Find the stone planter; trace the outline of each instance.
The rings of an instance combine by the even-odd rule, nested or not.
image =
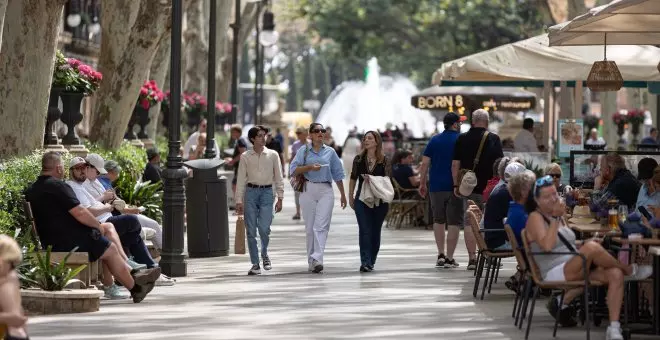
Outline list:
[[[137,112],[137,123],[140,127],[140,131],[138,132],[137,137],[141,139],[148,139],[148,136],[146,132],[146,127],[149,123],[151,120],[149,116],[149,109],[145,109],[140,106],[136,106],[134,112],[138,111]]]
[[[104,295],[103,291],[95,289],[78,289],[58,291],[45,291],[37,289],[21,289],[22,305],[28,315],[43,315],[73,313],[80,313],[95,312],[99,310],[100,304],[100,297]]]
[[[60,97],[62,101],[63,108],[62,112],[61,121],[67,125],[67,135],[62,140],[62,144],[67,145],[80,145],[80,139],[75,130],[76,125],[80,123],[83,119],[83,115],[80,111],[81,104],[84,97],[84,93],[70,92],[61,92]]]
[[[53,87],[50,92],[49,98],[47,115],[46,120],[46,126],[44,136],[44,145],[46,148],[51,145],[58,145],[59,143],[57,136],[53,130],[53,125],[56,121],[60,119],[62,113],[59,108],[59,104],[60,94],[62,90],[61,88]]]
[[[134,131],[134,127],[138,122],[138,115],[139,115],[138,111],[139,107],[140,106],[136,105],[133,111],[128,124],[127,129],[125,133],[124,139],[131,141],[137,139],[136,133],[135,135]]]

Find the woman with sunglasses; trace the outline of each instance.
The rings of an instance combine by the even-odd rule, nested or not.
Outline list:
[[[324,137],[326,130],[320,123],[312,123],[309,128],[311,144],[300,148],[290,165],[290,173],[294,176],[303,173],[306,181],[303,191],[300,196],[300,200],[306,231],[308,270],[318,274],[323,271],[323,258],[326,241],[330,226],[334,201],[334,194],[332,186],[332,182],[336,183],[341,195],[340,203],[343,210],[347,204],[343,183],[345,175],[342,164],[335,150],[324,144]]]
[[[380,134],[373,131],[367,131],[364,136],[362,143],[363,147],[363,151],[354,158],[349,185],[349,203],[351,207],[355,212],[358,221],[359,237],[359,242],[361,265],[359,269],[360,272],[372,272],[380,246],[382,225],[389,208],[389,204],[381,202],[377,206],[369,207],[359,199],[362,188],[365,180],[367,180],[366,175],[391,177],[392,166],[390,160],[383,154],[383,144]],[[357,194],[354,198],[356,180],[358,181]]]
[[[549,281],[576,281],[583,280],[583,262],[580,256],[567,254],[578,252],[586,257],[590,269],[589,279],[604,282],[608,287],[607,300],[611,325],[607,328],[606,340],[623,339],[619,322],[624,289],[623,284],[625,275],[634,280],[645,279],[653,273],[650,266],[625,265],[620,262],[615,258],[596,241],[586,241],[578,250],[575,234],[567,225],[563,217],[565,213],[565,204],[559,197],[553,178],[548,175],[537,180],[533,190],[534,202],[525,228],[532,252],[547,252],[563,254],[535,255],[534,257],[544,280]],[[571,300],[579,295],[579,290],[571,290],[566,293],[561,309],[566,308]]]
[[[559,194],[562,197],[566,196],[568,193],[572,192],[572,188],[568,185],[561,183],[561,179],[563,175],[563,173],[560,165],[556,163],[551,163],[545,167],[544,172],[544,176],[549,176],[553,179],[553,183]]]
[[[25,327],[26,320],[21,303],[20,286],[15,269],[22,261],[22,253],[17,243],[9,236],[0,234],[0,339],[13,340],[17,340],[28,339]]]

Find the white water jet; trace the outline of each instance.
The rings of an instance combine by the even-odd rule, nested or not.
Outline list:
[[[416,109],[411,104],[411,97],[419,92],[416,86],[409,80],[403,77],[380,76],[376,57],[368,60],[366,81],[348,81],[341,84],[332,92],[321,109],[317,121],[325,126],[330,126],[333,130],[333,136],[339,145],[343,145],[349,131],[355,126],[361,131],[374,130],[379,129],[384,132],[387,122],[402,129],[404,121],[414,137],[421,137],[425,134],[430,135],[435,130],[435,120],[429,111]]]

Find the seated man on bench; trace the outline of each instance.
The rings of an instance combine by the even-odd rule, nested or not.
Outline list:
[[[55,152],[48,152],[42,156],[42,169],[41,174],[38,178],[26,191],[26,198],[31,204],[35,220],[37,232],[43,246],[52,246],[52,251],[63,252],[68,252],[77,247],[79,251],[88,253],[90,263],[100,259],[112,275],[104,275],[104,284],[107,288],[112,285],[112,276],[130,291],[131,297],[135,303],[140,303],[154,287],[154,283],[160,275],[160,268],[156,268],[140,270],[130,270],[120,253],[119,247],[110,241],[105,235],[107,230],[114,229],[111,223],[102,223],[95,218],[90,211],[82,206],[70,186],[63,181],[64,169],[60,155]]]

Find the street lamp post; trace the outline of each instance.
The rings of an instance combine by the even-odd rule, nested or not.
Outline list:
[[[255,79],[254,83],[253,104],[253,113],[252,120],[254,124],[261,124],[258,120],[259,98],[259,92],[258,90],[260,74],[261,65],[263,62],[261,57],[260,38],[261,29],[258,20],[256,26],[255,53]],[[257,5],[257,12],[256,14],[257,18],[260,16],[263,2],[259,2]]]
[[[185,261],[183,252],[184,248],[184,220],[185,190],[183,182],[188,173],[182,167],[182,159],[179,154],[180,148],[181,83],[181,49],[182,27],[182,0],[172,0],[171,61],[170,90],[170,105],[168,133],[169,137],[168,146],[168,155],[165,169],[162,174],[164,183],[163,206],[163,243],[160,266],[166,275],[174,277],[187,276],[187,265]]]
[[[207,127],[207,134],[206,147],[204,157],[209,159],[216,158],[215,141],[215,120],[216,116],[215,101],[215,85],[216,63],[216,0],[210,0],[209,27],[209,39],[207,73]]]

